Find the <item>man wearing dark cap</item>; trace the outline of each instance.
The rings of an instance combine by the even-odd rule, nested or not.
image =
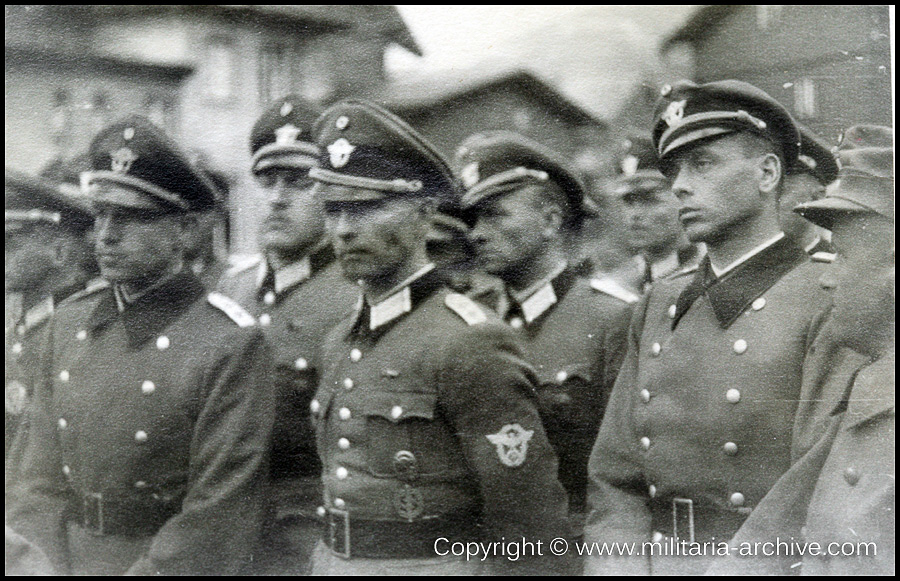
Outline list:
[[[568,246],[585,218],[584,191],[581,182],[558,154],[523,136],[503,130],[472,135],[458,149],[456,163],[467,190],[462,199],[463,207],[477,216],[471,236],[484,270],[505,282],[505,297],[496,310],[516,330],[527,347],[527,360],[537,369],[540,409],[547,432],[560,460],[559,477],[569,495],[569,508],[574,525],[579,529],[585,512],[586,464],[624,351],[624,341],[630,315],[630,305],[601,288],[593,288],[586,274],[568,260]]]
[[[454,179],[448,166],[434,148],[398,117],[368,102],[348,100],[330,107],[317,122],[316,133],[322,156],[320,167],[310,170],[325,205],[327,228],[345,276],[363,284],[358,310],[329,333],[323,344],[323,378],[311,406],[323,468],[325,536],[313,557],[313,574],[474,574],[486,564],[504,570],[539,571],[547,558],[536,547],[566,533],[566,495],[556,476],[556,458],[543,429],[534,400],[534,380],[512,331],[495,316],[463,295],[450,290],[426,253],[426,241],[435,208],[454,195]],[[459,555],[460,542],[500,543],[516,555],[490,550],[475,559]]]
[[[825,551],[836,546],[844,550],[827,555],[736,556],[714,566],[716,574],[789,574],[799,568],[802,575],[893,575],[895,571],[895,413],[894,409],[895,285],[893,148],[868,139],[877,135],[885,144],[891,144],[891,128],[867,126],[849,129],[838,153],[842,164],[838,179],[824,198],[797,206],[797,213],[832,232],[837,257],[824,282],[834,287],[833,308],[827,327],[835,341],[868,357],[865,365],[855,375],[851,389],[821,402],[831,408],[827,423],[815,445],[803,454],[774,486],[732,540],[732,545],[770,541],[777,537],[819,544]]]
[[[223,294],[207,294],[196,276],[182,266],[183,233],[190,225],[190,212],[207,210],[214,202],[213,190],[166,136],[143,117],[130,117],[101,131],[90,147],[92,169],[87,181],[95,211],[95,249],[104,284],[74,295],[56,311],[41,356],[43,375],[35,390],[34,415],[7,524],[45,551],[62,574],[234,574],[249,558],[260,528],[268,444],[274,415],[274,396],[268,378],[270,354],[252,316]]]
[[[688,557],[661,548],[677,546],[709,547],[711,543],[727,542],[780,475],[790,466],[792,421],[800,392],[803,363],[827,304],[827,294],[818,281],[818,265],[811,264],[805,251],[785,237],[778,224],[777,203],[785,170],[798,156],[799,134],[788,112],[767,94],[744,82],[723,81],[700,85],[686,81],[664,89],[653,132],[661,166],[681,204],[679,217],[691,242],[707,244],[707,254],[696,272],[657,281],[632,318],[628,349],[589,464],[591,514],[586,535],[590,541],[658,543],[652,556],[645,550],[636,556],[589,559],[589,573],[696,574],[706,569],[715,551]]]
[[[37,370],[37,351],[48,328],[49,319],[60,302],[72,294],[83,289],[90,278],[92,257],[86,235],[93,222],[89,204],[83,197],[71,194],[60,185],[8,169],[5,178],[5,292],[18,294],[22,309],[14,324],[5,331],[5,392],[7,480],[18,464],[21,446],[10,456],[10,449],[26,406],[33,393]]]
[[[342,276],[325,235],[325,218],[321,200],[314,196],[309,170],[318,164],[318,149],[312,136],[312,125],[322,111],[298,97],[288,96],[273,103],[258,119],[250,135],[251,169],[261,193],[265,196],[271,210],[262,225],[259,235],[265,258],[245,262],[227,271],[218,287],[256,316],[275,356],[276,371],[272,378],[279,395],[272,445],[271,476],[271,518],[265,529],[262,551],[254,561],[253,571],[260,574],[304,573],[322,528],[315,513],[321,498],[321,468],[315,446],[315,437],[308,410],[318,383],[321,368],[315,357],[323,336],[353,309],[359,288]]]
[[[613,184],[613,194],[622,199],[632,248],[641,257],[644,267],[644,292],[652,282],[680,271],[692,270],[698,266],[701,254],[700,248],[689,241],[678,218],[679,202],[672,192],[669,180],[659,171],[657,155],[649,136],[633,135],[626,142],[626,148],[620,160],[620,173]]]
[[[797,161],[789,168],[785,176],[783,192],[779,200],[779,222],[786,236],[805,249],[816,262],[828,262],[833,258],[830,246],[822,237],[822,230],[792,211],[797,205],[821,199],[825,194],[825,188],[838,177],[838,163],[829,146],[807,128],[800,126],[801,144]]]

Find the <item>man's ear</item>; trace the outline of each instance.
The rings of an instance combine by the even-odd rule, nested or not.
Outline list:
[[[773,153],[767,153],[760,157],[759,165],[760,173],[760,182],[759,187],[760,191],[769,194],[777,193],[781,183],[783,174],[783,167],[781,159]]]
[[[559,205],[555,203],[550,203],[543,205],[541,212],[543,223],[543,227],[542,232],[545,238],[550,239],[558,237],[562,227],[563,221],[563,212]]]

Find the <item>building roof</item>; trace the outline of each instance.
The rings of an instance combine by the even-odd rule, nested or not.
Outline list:
[[[738,10],[742,5],[706,5],[701,7],[689,18],[685,24],[665,39],[660,47],[662,51],[667,50],[670,46],[680,42],[698,42],[713,32],[723,20]]]
[[[395,6],[387,5],[92,5],[84,8],[96,12],[107,13],[200,12],[198,11],[217,12],[232,16],[252,16],[275,20],[302,22],[323,29],[354,29],[366,34],[382,37],[388,42],[395,43],[417,55],[422,55],[421,49]]]
[[[373,95],[373,99],[382,103],[388,108],[399,113],[413,113],[434,108],[453,99],[472,96],[479,93],[503,87],[515,87],[544,103],[564,118],[578,125],[598,124],[605,125],[605,121],[574,102],[549,83],[530,71],[519,68],[504,68],[489,70],[482,67],[475,70],[441,72],[389,84],[380,92]]]

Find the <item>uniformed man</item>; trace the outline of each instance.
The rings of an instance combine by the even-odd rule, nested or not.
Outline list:
[[[352,310],[358,296],[358,286],[343,278],[325,234],[323,202],[311,194],[314,183],[308,171],[318,164],[318,149],[312,136],[312,126],[321,111],[294,95],[275,101],[258,119],[251,132],[252,173],[261,192],[267,197],[270,209],[259,234],[265,258],[242,262],[227,271],[219,286],[223,293],[237,300],[257,317],[275,355],[276,371],[272,378],[279,395],[272,447],[271,481],[272,520],[267,524],[262,551],[255,560],[253,572],[264,574],[304,573],[314,546],[322,534],[316,511],[321,499],[321,468],[315,446],[315,437],[308,410],[319,380],[320,369],[315,355],[324,335]]]
[[[547,434],[560,459],[559,477],[569,494],[569,509],[577,530],[584,515],[587,462],[622,357],[631,306],[603,287],[592,286],[584,271],[568,260],[568,244],[576,235],[586,214],[583,185],[560,155],[521,135],[503,130],[472,135],[460,145],[456,158],[457,167],[467,189],[462,199],[463,207],[477,216],[471,236],[484,270],[500,278],[506,286],[503,301],[497,304],[497,312],[517,331],[526,346],[527,360],[536,367],[539,384],[540,409]]]
[[[818,544],[824,549],[835,543],[845,552],[831,555],[793,554],[735,557],[715,565],[716,574],[786,574],[799,571],[802,575],[891,575],[895,573],[894,363],[895,337],[894,215],[893,148],[865,142],[876,134],[890,145],[892,132],[888,127],[853,127],[847,134],[864,139],[862,145],[846,138],[839,154],[842,166],[837,181],[824,198],[797,206],[797,213],[832,232],[838,258],[827,276],[828,284],[835,287],[831,317],[827,324],[832,340],[867,356],[866,365],[856,373],[851,389],[821,401],[831,408],[826,427],[819,433],[819,440],[796,461],[760,503],[732,541],[733,545],[771,541],[777,537]]]
[[[33,392],[37,369],[37,350],[48,327],[47,323],[59,302],[83,288],[90,278],[92,256],[86,234],[93,222],[89,204],[85,198],[69,194],[55,184],[7,168],[5,178],[5,292],[19,294],[23,310],[13,325],[5,330],[6,357],[5,410],[6,427],[5,450],[8,461],[11,446],[27,403]],[[7,467],[7,479],[17,463],[15,458]]]
[[[778,225],[777,206],[784,170],[798,155],[799,134],[789,113],[766,93],[741,81],[723,81],[699,85],[686,81],[665,89],[656,113],[653,136],[663,170],[681,204],[679,215],[691,242],[706,242],[707,255],[696,273],[657,281],[634,313],[627,352],[589,463],[591,515],[586,529],[588,540],[616,542],[705,543],[727,541],[790,463],[792,421],[800,390],[803,361],[817,330],[816,322],[827,305],[827,294],[818,282],[818,265],[811,264],[804,250],[785,238]],[[589,558],[587,572],[699,573],[708,566],[707,558],[647,554],[637,557]]]
[[[453,554],[452,543],[478,540],[494,543],[548,540],[566,534],[565,493],[556,477],[557,460],[547,440],[535,405],[533,377],[511,330],[487,310],[447,287],[425,251],[433,212],[442,198],[454,196],[454,179],[448,166],[430,145],[402,120],[370,103],[348,99],[329,108],[316,123],[317,141],[322,152],[321,167],[311,170],[325,204],[327,228],[346,278],[363,282],[358,310],[329,333],[323,345],[323,377],[312,405],[323,468],[325,537],[314,553],[313,574],[472,574],[483,564]],[[516,561],[494,552],[493,564],[535,569],[542,561],[521,553]]]
[[[63,574],[233,574],[249,559],[262,520],[262,495],[275,401],[267,377],[271,357],[252,316],[222,294],[207,294],[196,277],[182,266],[182,236],[188,212],[207,210],[214,200],[210,185],[195,172],[175,145],[159,130],[143,117],[129,117],[101,131],[89,147],[93,170],[88,181],[95,211],[96,253],[103,278],[109,283],[74,295],[56,311],[41,356],[43,377],[36,387],[33,420],[22,463],[22,476],[8,517],[10,526],[44,550]]]
[[[613,184],[613,194],[622,200],[625,210],[625,218],[632,250],[640,259],[644,276],[642,291],[646,292],[654,281],[678,272],[697,269],[701,255],[701,247],[690,242],[678,218],[679,202],[672,192],[669,181],[659,170],[656,152],[649,135],[633,135],[626,141],[619,168],[621,172]]]
[[[838,174],[838,164],[831,147],[807,128],[800,126],[801,142],[799,155],[795,164],[789,168],[784,180],[784,190],[779,200],[779,222],[785,234],[808,252],[816,262],[830,262],[833,258],[830,245],[823,237],[821,229],[792,211],[797,205],[821,199],[825,194],[826,186],[834,182]]]

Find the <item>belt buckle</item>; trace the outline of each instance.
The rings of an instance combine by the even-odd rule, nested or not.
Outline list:
[[[103,498],[102,493],[88,493],[83,496],[83,505],[82,526],[95,536],[101,536],[105,534],[104,527],[104,521]]]
[[[679,529],[679,525],[680,511],[681,512],[686,513],[688,540],[692,545],[695,541],[695,529],[693,503],[693,499],[681,498],[675,497],[672,501],[673,529],[673,535],[676,539],[680,539]],[[679,507],[684,507],[680,510]]]
[[[350,559],[350,534],[349,513],[348,511],[335,508],[329,508],[327,522],[330,548],[333,553],[338,556],[346,559]]]

